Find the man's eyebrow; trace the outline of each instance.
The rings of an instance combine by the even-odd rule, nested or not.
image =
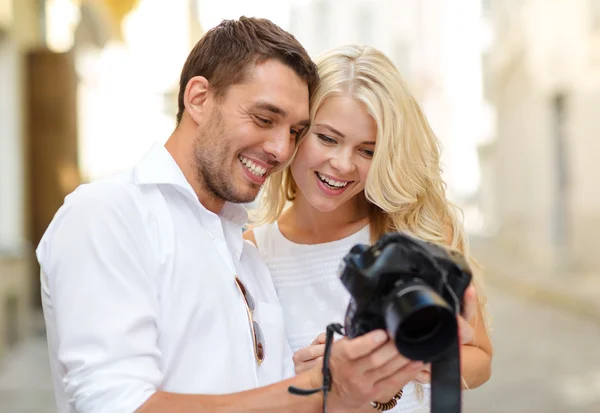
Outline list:
[[[252,106],[256,109],[266,110],[270,112],[283,118],[287,117],[289,113],[283,109],[271,103],[267,102],[259,102]],[[307,127],[311,124],[309,119],[306,119],[296,123],[298,125],[303,127]]]
[[[259,109],[266,110],[273,113],[273,114],[278,115],[284,118],[288,116],[288,112],[281,108],[271,103],[267,102],[258,102],[253,105],[254,109]]]

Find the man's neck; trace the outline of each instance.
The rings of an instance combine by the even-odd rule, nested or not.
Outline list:
[[[208,210],[218,215],[225,203],[224,200],[216,196],[201,184],[201,181],[197,175],[198,171],[195,165],[193,140],[186,136],[190,132],[185,132],[181,124],[171,135],[165,144],[165,147],[177,164],[188,182],[194,191],[199,202]]]

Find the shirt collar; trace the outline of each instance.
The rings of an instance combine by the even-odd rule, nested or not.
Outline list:
[[[197,195],[185,177],[178,165],[163,144],[156,142],[134,168],[134,178],[136,183],[141,185],[148,184],[153,184],[158,185],[162,184],[175,186],[187,196],[197,200]],[[221,210],[219,214],[220,217],[233,223],[237,226],[242,227],[246,224],[248,217],[247,211],[242,205],[226,202]],[[205,208],[201,203],[199,203],[203,211],[207,213],[213,213]]]

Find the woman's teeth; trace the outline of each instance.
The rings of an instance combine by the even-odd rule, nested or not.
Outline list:
[[[267,169],[263,167],[260,166],[251,160],[240,155],[238,157],[244,166],[253,174],[259,177],[261,177],[266,173]]]
[[[341,188],[345,187],[348,183],[349,182],[343,182],[334,180],[324,176],[317,172],[317,176],[318,176],[320,180],[332,187],[337,188]]]

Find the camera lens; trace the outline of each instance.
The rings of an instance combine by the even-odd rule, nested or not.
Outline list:
[[[438,307],[430,306],[413,312],[405,320],[399,327],[398,334],[401,334],[403,339],[409,342],[421,342],[427,340],[438,332],[443,322],[443,315]]]
[[[430,361],[434,359],[451,345],[453,341],[457,339],[457,328],[456,317],[452,308],[431,288],[418,281],[400,286],[389,296],[385,309],[386,326],[391,337],[394,337],[395,343],[401,354],[410,359],[415,360]]]

